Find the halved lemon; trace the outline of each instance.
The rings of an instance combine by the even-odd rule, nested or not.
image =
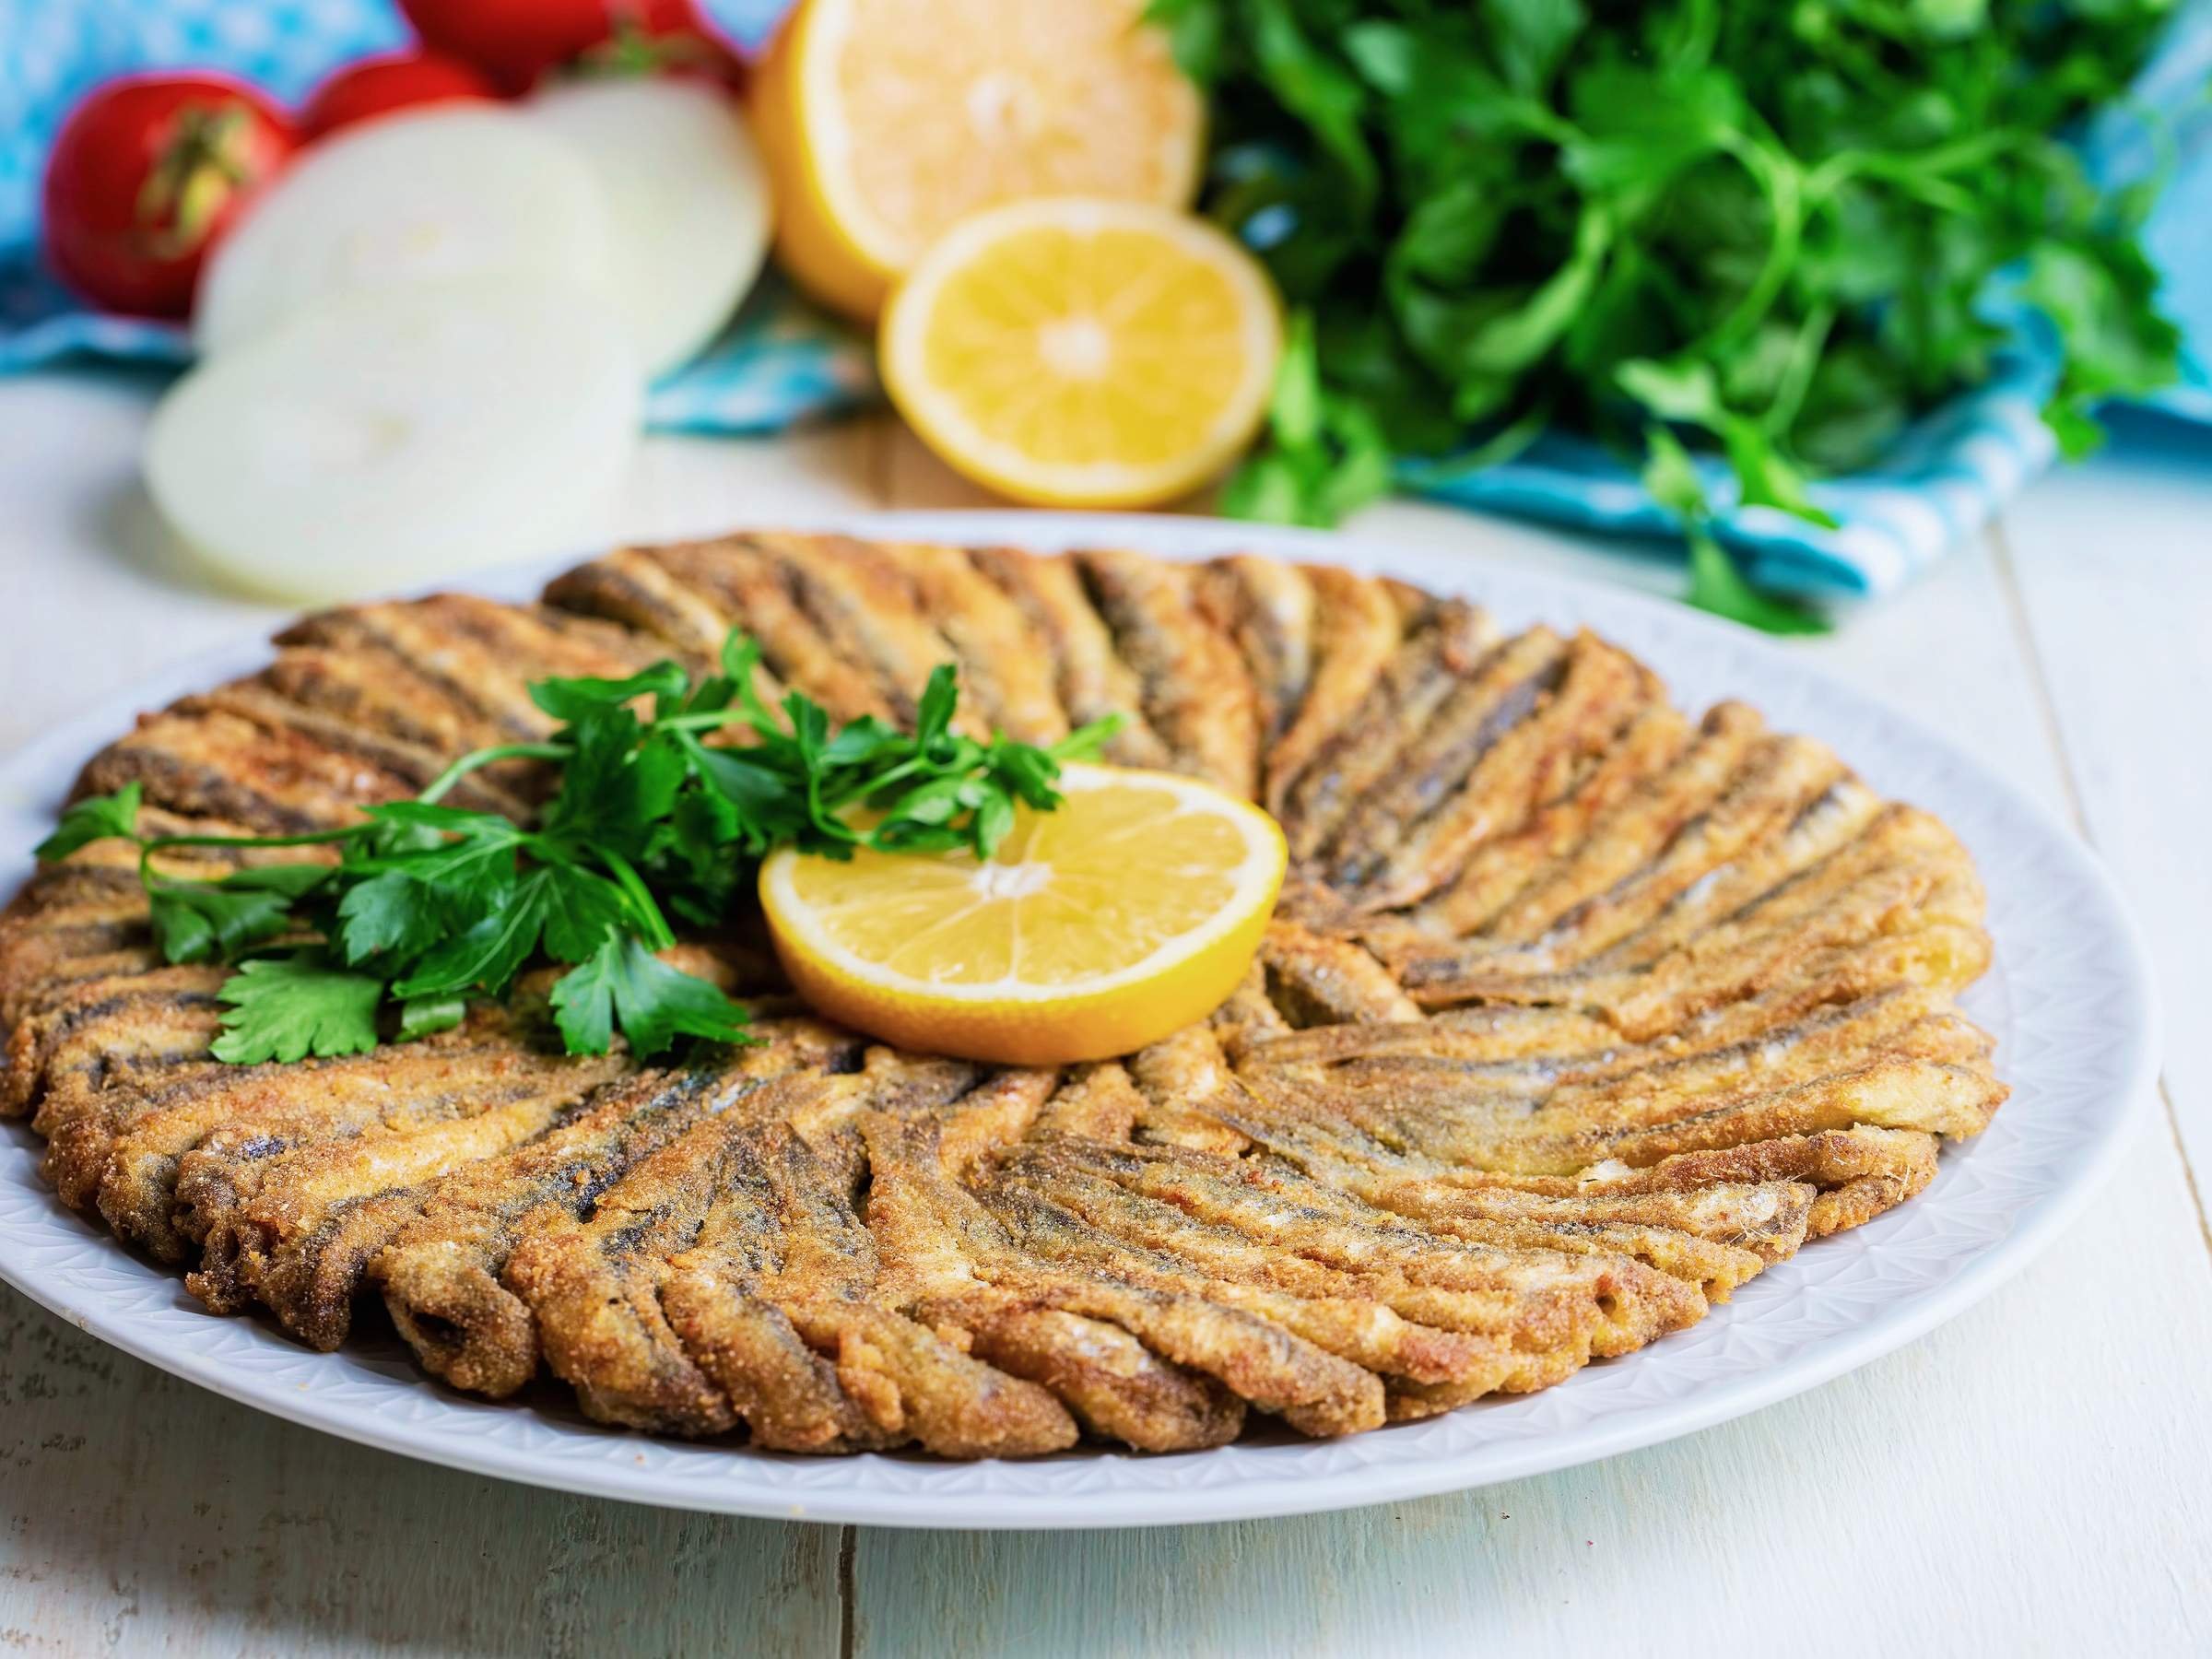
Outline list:
[[[1018,808],[1015,827],[987,864],[969,854],[888,854],[862,850],[848,863],[785,848],[764,862],[758,885],[775,946],[794,987],[822,1014],[902,1047],[1008,1064],[1048,1065],[1125,1054],[1207,1016],[1233,989],[1254,956],[1283,878],[1287,847],[1275,821],[1254,806],[1202,782],[1172,774],[1093,766],[1063,768],[1064,805],[1049,813]]]
[[[1155,206],[1085,198],[1055,198],[1006,205],[966,219],[933,247],[896,293],[884,319],[878,358],[886,385],[901,413],[935,451],[961,474],[1018,500],[1053,506],[1143,507],[1182,497],[1218,472],[1251,441],[1264,417],[1282,344],[1279,308],[1267,275],[1243,249],[1206,222]]]
[[[778,257],[805,288],[865,321],[874,317],[891,285],[947,228],[976,209],[1016,198],[1059,194],[1098,194],[1182,206],[1193,200],[1199,177],[1204,116],[1196,91],[1174,65],[1162,33],[1144,22],[1145,0],[804,0],[766,53],[754,80],[754,120],[777,187]]]

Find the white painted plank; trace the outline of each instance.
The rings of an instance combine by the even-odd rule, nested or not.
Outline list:
[[[2088,834],[2132,900],[2158,968],[2171,1031],[2164,1073],[2176,1121],[2202,1189],[2212,1171],[2212,1053],[2194,1039],[2212,994],[2212,863],[2206,851],[2212,823],[2212,440],[2198,432],[2130,424],[2124,443],[2083,469],[2042,482],[2010,520],[2006,534],[2027,618],[2048,675],[2053,712],[2079,784],[2079,806]]]
[[[906,510],[962,510],[1008,506],[1006,500],[953,473],[902,423],[887,422],[885,443],[884,490],[886,506]]]
[[[838,1530],[700,1516],[556,1494],[431,1467],[302,1429],[230,1403],[124,1356],[0,1288],[0,1641],[28,1653],[339,1655],[394,1646],[426,1653],[652,1653],[735,1651],[793,1655],[834,1653],[839,1637]]]
[[[0,377],[0,587],[10,611],[5,653],[0,653],[0,753],[15,747],[107,688],[123,685],[203,651],[272,629],[288,610],[207,586],[169,535],[138,481],[137,460],[152,382],[138,375]]]
[[[653,437],[643,446],[628,485],[611,514],[613,539],[649,541],[710,535],[741,527],[771,527],[782,516],[830,512],[874,506],[879,499],[879,453],[885,439],[884,422],[863,416],[817,426],[772,439],[718,439],[669,435]]]

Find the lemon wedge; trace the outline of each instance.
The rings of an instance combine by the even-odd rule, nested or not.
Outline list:
[[[977,209],[1020,197],[1078,193],[1188,206],[1198,185],[1204,118],[1197,92],[1174,65],[1163,33],[1144,22],[1145,0],[805,0],[778,34],[754,76],[754,122],[775,183],[779,263],[817,296],[865,321],[874,318],[892,283],[950,225]]]
[[[966,219],[932,248],[892,298],[879,340],[880,369],[894,403],[924,441],[959,472],[1015,500],[1069,508],[1156,505],[1189,492],[1225,466],[1252,440],[1265,414],[1281,347],[1279,308],[1266,275],[1248,253],[1208,223],[1159,207],[1096,199],[1056,198],[1012,204]]]
[[[1254,956],[1285,874],[1286,844],[1274,820],[1256,807],[1199,781],[1166,773],[1083,765],[1063,768],[1064,805],[1049,813],[1018,808],[1014,828],[988,863],[966,853],[914,855],[860,851],[848,862],[785,848],[763,862],[759,888],[775,946],[794,987],[822,1014],[901,1046],[1006,1064],[1049,1065],[1124,1054],[1206,1017],[1231,993]]]

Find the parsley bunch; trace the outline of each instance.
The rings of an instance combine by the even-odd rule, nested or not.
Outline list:
[[[570,1053],[605,1053],[617,1029],[639,1054],[662,1053],[682,1037],[745,1041],[746,1013],[716,986],[656,960],[679,922],[712,927],[727,916],[757,859],[781,845],[847,858],[856,845],[913,853],[966,848],[987,859],[1012,825],[1017,803],[1051,810],[1061,760],[1095,755],[1113,723],[1094,723],[1048,748],[956,734],[957,677],[949,664],[931,674],[911,735],[867,716],[833,730],[825,709],[795,690],[774,711],[757,692],[758,646],[734,632],[723,647],[721,672],[695,683],[667,661],[626,678],[548,678],[530,688],[535,704],[562,724],[547,741],[484,747],[456,760],[415,799],[369,806],[358,825],[291,837],[140,836],[141,785],[72,804],[36,855],[50,863],[105,837],[135,841],[157,943],[167,961],[237,963],[224,987],[217,1058],[237,1064],[370,1052],[387,1034],[409,1040],[457,1025],[470,998],[501,996],[524,967],[539,959],[570,965],[550,992],[554,1017]],[[523,759],[558,765],[560,782],[532,824],[440,804],[459,780],[483,766]],[[183,879],[157,867],[159,854],[190,849],[253,850],[333,848],[336,860],[253,865],[213,880]],[[729,725],[749,733],[747,747],[710,746],[703,738]]]
[[[2046,416],[2069,454],[2095,443],[2094,403],[2171,382],[2178,337],[2153,303],[2157,283],[2135,234],[2157,182],[2100,194],[2065,136],[2088,111],[2123,100],[2172,8],[2170,0],[1151,0],[1183,64],[1211,96],[1209,210],[1265,260],[1295,312],[1267,441],[1232,483],[1225,504],[1243,516],[1327,524],[1405,477],[1438,477],[1506,457],[1553,424],[1596,437],[1647,463],[1647,484],[1699,534],[1693,599],[1768,628],[1806,620],[1752,593],[1702,530],[1709,510],[1678,440],[1720,453],[1744,500],[1817,519],[1806,477],[1858,469],[1883,453],[1919,410],[1985,378],[2023,315],[2050,334],[2061,369]]]

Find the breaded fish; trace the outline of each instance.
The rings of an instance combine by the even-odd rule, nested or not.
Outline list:
[[[756,531],[603,556],[556,580],[534,606],[451,595],[327,611],[288,629],[268,668],[156,712],[87,764],[82,791],[142,786],[145,828],[166,833],[292,833],[346,823],[363,805],[416,793],[463,750],[549,731],[527,688],[545,675],[624,675],[664,656],[704,671],[734,628],[759,642],[764,693],[799,688],[840,717],[909,721],[935,667],[959,668],[964,730],[1048,745],[1086,721],[1121,716],[1111,760],[1185,771],[1265,802],[1283,821],[1294,867],[1253,963],[1212,1016],[1129,1055],[1064,1068],[1007,1068],[879,1047],[775,998],[758,1005],[753,1046],[700,1046],[665,1065],[560,1054],[545,1029],[542,974],[437,1037],[342,1058],[235,1068],[212,1057],[226,969],[160,960],[130,843],[97,842],[37,873],[0,918],[0,1112],[31,1116],[59,1195],[162,1260],[215,1312],[263,1307],[310,1347],[338,1346],[362,1297],[377,1297],[427,1372],[495,1400],[549,1372],[602,1422],[817,1455],[902,1449],[949,1458],[1039,1455],[1097,1441],[1151,1453],[1221,1445],[1264,1417],[1311,1435],[1347,1434],[1555,1381],[1664,1337],[1801,1247],[1911,1199],[2006,1098],[1990,1041],[1955,1000],[1990,961],[1981,884],[1958,838],[1927,813],[1881,797],[1825,747],[1726,702],[1696,718],[1616,644],[1540,627],[1503,638],[1477,607],[1392,580],[1239,554],[1189,565],[1114,550],[1060,556]],[[550,777],[518,762],[471,774],[453,799],[526,819]],[[781,984],[735,946],[694,939],[677,953],[743,995]],[[178,849],[159,868],[197,877],[296,853]]]

